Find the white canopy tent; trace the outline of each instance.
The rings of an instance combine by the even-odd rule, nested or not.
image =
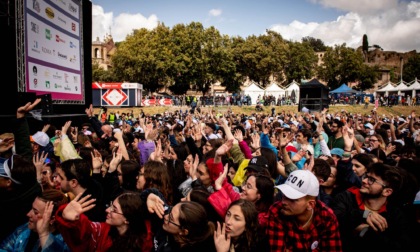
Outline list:
[[[413,82],[408,85],[408,89],[412,91],[412,97],[415,97],[416,96],[419,91],[420,93],[420,84],[417,79],[417,77]]]
[[[276,99],[280,96],[281,97],[285,95],[285,90],[276,83],[272,82],[268,87],[266,87],[265,91],[265,95],[273,95]]]
[[[408,91],[410,91],[410,90],[406,84],[405,85],[404,81],[400,81],[400,83],[394,88],[397,90],[398,94],[400,94],[404,93]]]
[[[248,86],[243,88],[243,91],[244,95],[249,95],[251,98],[251,102],[252,104],[256,104],[256,103],[258,96],[263,97],[264,95],[264,89],[263,89],[260,87],[254,82]]]
[[[285,97],[291,96],[295,95],[295,102],[298,103],[299,103],[299,95],[300,85],[296,81],[292,81],[285,89]]]
[[[398,92],[395,88],[395,86],[389,81],[386,85],[382,86],[379,90],[376,91],[376,95],[378,93],[386,93],[384,94],[389,95],[390,92]]]

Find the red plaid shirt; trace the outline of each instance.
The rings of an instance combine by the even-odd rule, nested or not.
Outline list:
[[[332,210],[319,200],[317,200],[317,204],[314,210],[313,219],[310,227],[305,231],[296,224],[293,217],[282,215],[280,211],[282,207],[282,202],[280,201],[276,202],[270,207],[268,220],[267,233],[269,240],[271,251],[327,251],[331,252],[336,251],[342,251],[342,245],[339,232],[337,219]]]

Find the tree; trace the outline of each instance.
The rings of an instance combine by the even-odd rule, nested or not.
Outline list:
[[[368,38],[366,34],[364,34],[363,37],[363,44],[362,44],[364,59],[365,57],[365,62],[369,61],[368,60],[367,54],[368,52],[369,47]]]
[[[268,30],[266,35],[257,36],[253,35],[248,37],[244,40],[238,39],[238,43],[234,42],[235,50],[236,55],[241,55],[235,59],[237,59],[237,68],[242,76],[247,76],[249,79],[261,84],[262,86],[266,86],[270,81],[270,77],[274,77],[278,81],[282,81],[284,74],[283,70],[287,61],[288,61],[287,56],[288,45],[278,33]]]
[[[332,89],[338,88],[342,83],[357,82],[362,82],[361,88],[367,88],[376,82],[375,68],[370,68],[364,64],[363,57],[361,53],[353,49],[346,46],[346,43],[341,45],[336,45],[334,48],[328,49],[324,55],[324,64],[318,68],[318,74],[320,78],[328,82],[328,86]]]
[[[420,55],[418,54],[417,54],[414,56],[409,58],[407,62],[407,63],[404,64],[403,71],[403,80],[407,82],[411,82],[412,81],[416,78],[420,80]]]
[[[314,76],[314,69],[316,68],[318,59],[312,47],[308,43],[288,42],[289,48],[287,53],[290,60],[286,63],[285,70],[284,70],[287,80],[287,82],[291,82],[293,80],[300,82],[301,79],[305,79]]]
[[[322,52],[326,51],[327,47],[322,40],[318,39],[308,36],[302,38],[302,42],[303,44],[307,44],[316,52]]]
[[[118,81],[118,79],[115,79],[114,75],[112,74],[112,70],[109,70],[107,71],[100,67],[98,63],[93,63],[92,66],[92,81],[97,82],[111,82]]]

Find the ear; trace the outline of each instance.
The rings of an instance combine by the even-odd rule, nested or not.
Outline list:
[[[393,193],[393,189],[391,188],[386,188],[382,191],[382,195],[386,197],[388,197]]]
[[[75,179],[71,179],[69,182],[70,186],[73,188],[74,188],[78,185],[78,181]]]
[[[181,236],[187,236],[189,234],[189,230],[187,229],[182,229],[180,233]]]
[[[311,210],[315,208],[316,204],[316,199],[310,199],[308,202],[307,206],[307,210]]]

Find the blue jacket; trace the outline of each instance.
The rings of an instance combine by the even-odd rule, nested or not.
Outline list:
[[[31,232],[31,231],[28,227],[28,222],[20,226],[0,244],[0,251],[17,252],[25,251],[25,248],[28,242]],[[70,252],[70,250],[62,238],[61,234],[52,234],[50,233],[46,243],[44,247],[43,247],[41,251],[45,252],[49,251],[53,252],[68,251]],[[34,247],[30,250],[34,252],[38,251],[39,245],[39,240],[37,240]]]

